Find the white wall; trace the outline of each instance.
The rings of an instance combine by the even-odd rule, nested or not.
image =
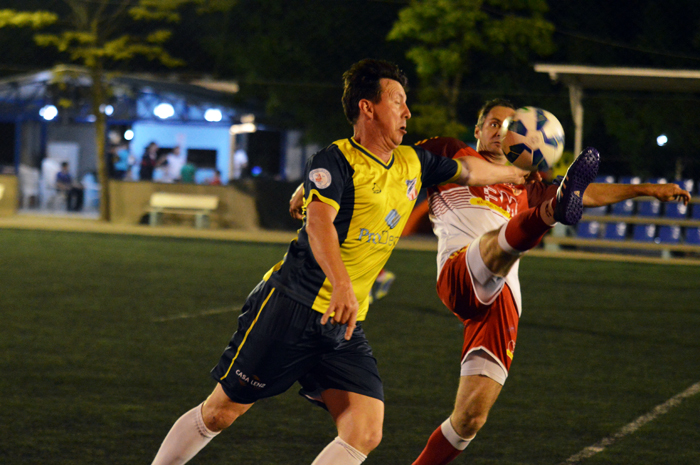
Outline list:
[[[137,179],[138,165],[147,145],[153,141],[162,147],[173,147],[179,144],[184,152],[188,149],[204,149],[217,151],[217,167],[222,173],[221,178],[226,181],[229,177],[229,164],[230,138],[228,126],[216,126],[190,123],[186,124],[170,124],[146,122],[137,122],[133,126],[134,137],[130,144],[130,150],[136,161],[135,175]]]
[[[77,166],[71,166],[71,173],[77,173],[75,177],[79,177],[88,172],[96,172],[97,166],[95,128],[93,124],[49,124],[47,131],[47,145],[53,143],[73,143],[78,144],[79,150]]]

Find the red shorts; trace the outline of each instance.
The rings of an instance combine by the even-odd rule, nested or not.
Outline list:
[[[480,302],[476,296],[466,260],[466,247],[454,253],[449,257],[442,269],[437,284],[437,292],[442,302],[464,323],[464,341],[462,353],[462,360],[470,352],[476,349],[482,349],[494,357],[508,371],[513,358],[517,336],[519,317],[518,311],[512,294],[507,284],[503,286],[502,290],[491,304],[487,305]]]

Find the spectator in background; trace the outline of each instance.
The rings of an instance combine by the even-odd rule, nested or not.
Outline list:
[[[139,180],[152,181],[155,168],[157,166],[158,160],[157,152],[159,147],[155,142],[151,142],[147,147],[141,159],[140,165]]]
[[[239,149],[234,152],[233,159],[233,166],[231,175],[231,179],[239,179],[243,177],[246,169],[248,165],[248,157],[246,151],[242,149]]]
[[[182,155],[180,146],[175,146],[172,151],[160,159],[157,164],[159,166],[164,166],[164,173],[162,181],[170,183],[179,182],[181,178],[181,173],[182,169],[186,163],[186,154]]]
[[[215,172],[213,177],[209,179],[208,184],[211,185],[218,185],[218,186],[222,185],[221,176],[221,171],[217,169]]]
[[[131,165],[130,160],[131,157],[128,143],[124,143],[116,147],[114,158],[114,178],[119,180],[123,180],[129,170]]]
[[[194,183],[195,181],[196,166],[190,162],[186,162],[182,167],[180,173],[180,179],[182,183]]]
[[[61,171],[58,172],[56,178],[56,187],[57,191],[66,193],[67,211],[80,211],[82,208],[84,192],[83,187],[78,181],[74,182],[69,171],[69,166],[68,162],[62,162],[61,167]]]

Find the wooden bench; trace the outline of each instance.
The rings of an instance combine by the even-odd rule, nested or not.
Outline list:
[[[149,225],[154,226],[162,223],[163,214],[193,215],[195,219],[195,227],[200,229],[209,227],[211,214],[218,208],[219,198],[213,195],[203,195],[157,192],[151,195],[149,203]]]

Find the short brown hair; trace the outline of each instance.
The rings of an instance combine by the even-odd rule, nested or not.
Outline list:
[[[478,112],[478,118],[476,126],[482,129],[486,116],[494,107],[500,106],[513,109],[517,108],[508,100],[500,98],[498,98],[487,101]]]
[[[397,65],[387,61],[372,59],[364,59],[352,65],[350,69],[343,74],[344,90],[342,101],[344,112],[348,121],[352,126],[356,123],[360,113],[359,107],[359,103],[363,98],[378,103],[381,99],[381,92],[382,90],[380,80],[385,78],[394,80],[398,82],[405,88],[408,82],[407,78]]]

